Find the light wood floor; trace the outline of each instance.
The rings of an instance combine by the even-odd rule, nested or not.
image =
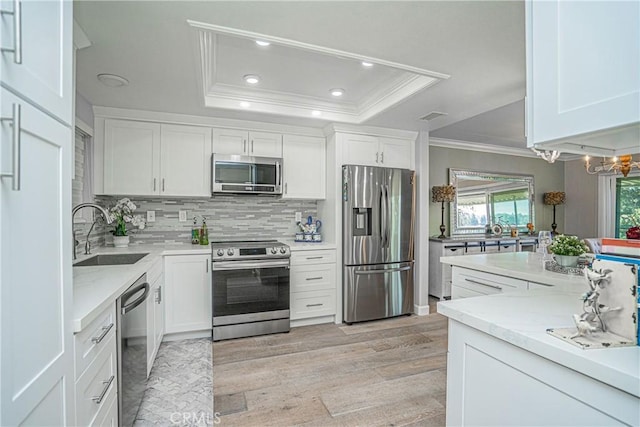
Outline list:
[[[214,411],[220,413],[221,426],[441,426],[445,424],[446,353],[447,341],[447,319],[437,314],[425,316],[408,316],[347,326],[330,324],[296,328],[289,333],[217,342],[213,345]]]

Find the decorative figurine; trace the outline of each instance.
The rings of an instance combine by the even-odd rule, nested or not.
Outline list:
[[[602,304],[598,301],[602,291],[611,280],[610,274],[613,271],[608,269],[597,271],[586,268],[584,278],[590,289],[582,296],[583,302],[583,313],[579,315],[575,313],[573,316],[577,329],[576,333],[569,338],[573,339],[579,337],[585,336],[594,332],[606,332],[607,328],[605,323],[602,318],[602,315],[610,312],[622,310],[622,307],[616,307],[612,308]]]

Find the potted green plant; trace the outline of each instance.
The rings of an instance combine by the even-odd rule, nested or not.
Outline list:
[[[580,240],[577,236],[569,236],[561,234],[554,237],[551,244],[548,246],[548,250],[553,253],[556,261],[559,265],[566,267],[573,267],[577,266],[579,256],[587,252],[588,248],[585,243]]]
[[[127,223],[130,223],[140,229],[144,229],[146,223],[144,219],[141,215],[134,215],[133,213],[138,207],[128,198],[122,198],[109,210],[110,216],[115,226],[112,232],[114,236],[114,247],[127,247],[130,239],[127,228]]]

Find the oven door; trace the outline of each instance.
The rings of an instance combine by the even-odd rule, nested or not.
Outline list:
[[[213,304],[213,317],[265,312],[281,310],[289,310],[290,289],[289,278],[289,259],[260,261],[258,260],[214,262],[212,268]]]

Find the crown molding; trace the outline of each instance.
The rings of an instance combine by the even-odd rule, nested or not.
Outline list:
[[[342,123],[330,123],[324,127],[324,135],[329,136],[336,133],[341,133],[376,136],[396,138],[416,140],[419,134],[417,131],[410,131],[398,129],[385,128],[379,127],[354,125]]]
[[[429,137],[429,146],[464,150],[485,152],[497,154],[521,156],[522,157],[537,158],[537,155],[529,149],[511,147],[499,146],[488,144],[477,143],[473,142]]]
[[[73,42],[76,49],[83,49],[88,47],[92,45],[92,44],[88,37],[82,28],[74,18],[73,23]]]

